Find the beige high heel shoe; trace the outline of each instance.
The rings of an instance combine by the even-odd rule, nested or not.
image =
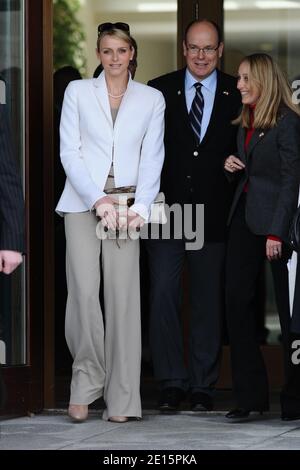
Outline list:
[[[128,417],[122,416],[112,416],[108,418],[109,421],[119,423],[124,423],[128,421]]]
[[[71,419],[76,422],[82,422],[86,420],[88,416],[88,405],[82,405],[70,404],[68,410],[68,414]]]

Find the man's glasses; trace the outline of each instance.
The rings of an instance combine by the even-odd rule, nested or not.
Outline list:
[[[203,54],[208,55],[212,55],[216,52],[219,47],[219,44],[216,48],[210,47],[198,48],[200,47],[193,45],[189,45],[191,46],[187,46],[187,50],[189,51],[190,55],[200,55],[198,54],[202,51]]]
[[[130,28],[128,24],[127,23],[119,22],[114,23],[108,22],[104,23],[103,23],[98,26],[98,36],[100,36],[103,32],[112,30],[113,29],[118,29],[123,31],[127,33],[128,34],[130,34]]]

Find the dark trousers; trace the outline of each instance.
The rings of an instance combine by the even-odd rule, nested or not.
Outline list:
[[[283,414],[300,414],[300,258],[298,253],[297,263],[293,307],[293,313],[291,321],[291,329],[289,347],[290,345],[289,354],[290,362],[288,372],[288,376],[284,387],[281,394],[281,405]]]
[[[298,252],[297,257],[297,263],[296,272],[295,285],[294,292],[293,307],[292,311],[291,330],[293,332],[296,339],[300,339],[300,256]]]
[[[255,297],[256,281],[265,258],[266,244],[266,236],[255,235],[249,230],[245,220],[245,195],[243,195],[237,208],[230,227],[228,245],[226,267],[226,314],[231,354],[232,376],[234,393],[238,406],[254,410],[268,409],[269,405],[268,382],[265,365],[256,336],[256,329],[253,305]],[[284,249],[282,259],[272,261],[271,266],[274,283],[276,300],[280,319],[285,356],[284,360],[286,377],[288,373],[288,352],[290,317],[289,312],[287,255]]]
[[[287,415],[294,414],[300,415],[300,350],[299,352],[300,344],[300,333],[290,333],[290,354],[291,362],[288,371],[288,376],[285,384],[281,393],[281,405],[282,413]]]
[[[201,250],[193,251],[186,251],[184,240],[146,240],[150,273],[151,288],[150,293],[150,342],[155,378],[160,381],[161,387],[177,386],[186,390],[190,388],[193,392],[200,391],[211,394],[218,378],[221,328],[221,323],[224,301],[224,267],[225,243],[207,243]],[[187,258],[187,264],[189,279],[190,310],[188,344],[188,369],[185,365],[183,335],[180,313],[182,297],[182,275],[185,258]]]

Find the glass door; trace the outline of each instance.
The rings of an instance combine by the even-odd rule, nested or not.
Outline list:
[[[241,58],[245,55],[255,52],[262,52],[270,54],[279,64],[285,71],[291,81],[299,77],[300,71],[300,31],[299,27],[300,15],[300,0],[266,0],[262,1],[250,0],[233,0],[235,1],[224,0],[224,31],[226,47],[225,62],[225,70],[229,73],[236,74],[237,67]]]

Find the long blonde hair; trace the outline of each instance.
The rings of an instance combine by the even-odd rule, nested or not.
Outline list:
[[[251,87],[252,83],[258,90],[260,95],[257,101],[255,109],[253,127],[265,129],[274,127],[278,121],[279,115],[279,108],[284,105],[300,115],[300,109],[292,100],[292,90],[286,77],[275,61],[268,54],[262,53],[255,53],[244,58],[241,63],[245,62],[249,64],[249,72],[248,81]],[[234,124],[241,124],[242,127],[247,128],[251,127],[249,111],[249,105],[245,104],[239,117],[234,122]]]

